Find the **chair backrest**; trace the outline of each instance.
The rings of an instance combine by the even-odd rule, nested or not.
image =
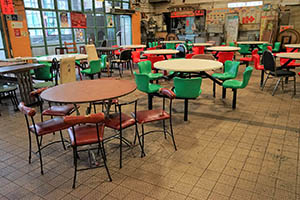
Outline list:
[[[273,51],[277,51],[276,52],[280,51],[281,43],[282,42],[275,42],[274,45]]]
[[[67,53],[69,54],[74,53],[78,53],[78,48],[77,50],[76,42],[70,42],[72,43],[64,42],[64,44],[67,49]]]
[[[267,50],[268,50],[272,52],[273,51],[272,46],[267,46]]]
[[[99,60],[99,59],[96,48],[94,44],[88,44],[90,45],[85,45],[86,52],[88,56],[88,60],[89,62],[93,60]]]
[[[55,50],[55,54],[58,55],[62,55],[67,53],[67,48],[65,47],[56,47]]]
[[[262,64],[264,65],[264,69],[270,71],[275,72],[276,68],[276,64],[275,59],[272,53],[268,50],[267,50],[263,53],[262,58]]]
[[[99,73],[101,70],[101,61],[99,58],[98,60],[94,60],[90,61],[89,66],[90,64],[90,69],[92,74]]]
[[[178,57],[181,58],[185,58],[186,52],[187,54],[187,49],[185,45],[186,44],[180,44],[176,47],[176,51],[177,50],[180,52],[176,54],[177,59]]]
[[[239,67],[240,66],[240,62],[236,61],[226,61],[224,65],[224,72],[226,72],[231,74],[235,77],[234,78],[237,76]]]
[[[253,70],[253,67],[248,66],[245,70],[243,74],[243,79],[242,83],[241,88],[245,88],[248,84]]]
[[[191,59],[194,55],[193,53],[189,54],[186,54],[185,58],[187,59]]]
[[[67,57],[69,58],[65,58],[61,59],[60,64],[60,84],[62,84],[70,82],[74,82],[76,81],[75,64],[75,57]]]
[[[176,49],[176,47],[174,43],[166,43],[166,49]]]
[[[134,71],[135,80],[137,87],[137,89],[143,92],[148,93],[149,91],[149,86],[150,80],[148,75],[146,74],[139,74],[135,72]]]
[[[258,54],[254,54],[253,56],[252,54],[252,58],[254,65],[255,69],[257,69],[258,71],[259,67],[258,67],[260,64],[260,55]]]
[[[53,80],[53,73],[52,64],[48,62],[43,62],[39,61],[38,63],[42,64],[45,66],[40,68],[34,69],[34,78],[38,80],[47,80],[45,81]]]
[[[150,48],[154,47],[153,46],[152,42],[148,42],[148,47]]]
[[[194,59],[202,59],[211,60],[215,60],[214,56],[211,54],[197,54],[199,55],[195,55],[191,58]]]
[[[156,42],[152,42],[152,46],[154,47],[158,46],[156,44]]]
[[[35,109],[25,106],[24,102],[20,102],[18,106],[18,108],[20,111],[21,112],[25,115],[28,116],[33,117],[36,113]]]
[[[131,54],[132,54],[131,58],[132,56],[132,60],[134,63],[138,63],[140,60],[140,51],[132,51]]]
[[[254,49],[251,54],[253,55],[251,56],[258,54],[258,49]]]
[[[151,69],[152,71],[151,67],[152,63],[151,65],[151,61],[147,60],[148,61],[143,61],[138,63],[139,73],[142,74],[148,74],[152,72]]]
[[[229,46],[235,47],[235,45],[236,47],[235,42],[229,42]]]
[[[248,53],[250,48],[250,45],[246,44],[241,44],[237,45],[241,48],[239,51],[239,53],[244,54],[244,53]]]
[[[124,60],[129,61],[131,58],[131,50],[123,50],[122,52],[121,50],[120,59],[120,60]]]
[[[292,52],[292,50],[295,48],[286,47],[286,51],[288,52]],[[298,52],[298,50],[297,48],[294,52]]]
[[[114,50],[113,54],[116,55],[120,55],[120,53],[119,49],[115,50]],[[112,45],[112,47],[120,47],[117,45]]]
[[[225,61],[230,60],[232,61],[234,56],[234,52],[219,52],[218,55],[218,61],[223,63],[224,65]]]
[[[139,52],[144,51],[144,48],[139,48],[135,50]]]
[[[196,47],[192,47],[193,54],[204,54],[204,51],[205,47],[203,46],[194,46]]]
[[[174,80],[174,90],[177,97],[184,98],[196,98],[200,95],[202,79],[201,77],[197,78],[190,78],[192,79],[187,78],[183,78],[175,77]]]
[[[107,65],[107,55],[101,55],[101,69],[105,69]]]
[[[156,69],[154,67],[154,63],[156,63],[156,62],[165,60],[164,56],[148,56],[148,58],[147,58],[151,63],[151,69]]]

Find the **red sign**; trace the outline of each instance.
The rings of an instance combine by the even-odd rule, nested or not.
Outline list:
[[[14,13],[13,0],[2,0],[0,1],[1,3],[2,13],[6,15],[16,14]]]
[[[13,29],[14,31],[15,37],[21,37],[21,31],[18,27],[17,29]]]
[[[252,16],[248,17],[250,16],[247,16],[242,18],[242,23],[244,24],[253,23],[255,20],[256,19]]]
[[[171,12],[171,18],[189,17],[198,16],[204,16],[205,12],[205,10],[196,10],[194,11],[183,11]]]
[[[86,16],[82,13],[76,12],[71,12],[71,27],[76,28],[86,28],[87,26],[86,20]]]

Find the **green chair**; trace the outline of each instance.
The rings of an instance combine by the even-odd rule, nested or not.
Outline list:
[[[163,77],[163,74],[159,73],[152,73],[151,64],[152,66],[151,61],[147,60],[148,61],[143,61],[138,63],[139,73],[142,74],[147,74],[149,78],[151,83],[154,81],[152,80],[157,80]]]
[[[240,44],[237,46],[241,48],[239,51],[239,53],[245,57],[247,55],[251,54],[250,47],[250,45]]]
[[[152,42],[148,42],[148,46],[150,46],[147,48],[152,48],[153,46]]]
[[[202,92],[201,89],[202,77],[196,78],[187,79],[189,78],[183,78],[175,77],[174,80],[174,93],[176,94],[176,98],[179,99],[184,99],[184,121],[187,121],[188,119],[188,100],[191,99],[196,99],[201,93]]]
[[[229,46],[234,47],[236,46],[234,42],[229,42]]]
[[[237,76],[240,63],[241,62],[233,61],[226,61],[224,64],[224,73],[216,73],[212,74],[212,77],[216,79],[221,80],[223,82],[227,80],[236,78]],[[216,81],[214,81],[213,86],[213,97],[215,97],[216,89]],[[226,98],[226,90],[223,86],[222,94],[222,98]],[[218,84],[221,84],[219,81]]]
[[[279,52],[280,51],[281,43],[282,42],[275,42],[274,47],[272,50],[272,52]]]
[[[89,68],[82,70],[81,73],[87,75],[92,79],[94,79],[94,75],[97,74],[98,74],[98,78],[102,77],[101,76],[101,61],[100,59],[98,60],[91,60],[89,64]]]
[[[152,47],[156,47],[156,42],[152,42]]]
[[[43,62],[39,61],[38,63],[44,65],[45,66],[40,68],[34,69],[34,79],[37,80],[43,80],[46,82],[37,82],[33,84],[33,88],[36,89],[38,89],[46,87],[51,87],[55,85],[55,82],[53,82],[54,75],[53,74],[53,66],[52,68],[53,63],[49,62]],[[57,61],[52,61],[55,62]]]
[[[148,75],[146,74],[139,74],[135,72],[134,73],[135,80],[137,87],[137,89],[148,94],[148,109],[151,110],[152,108],[152,100],[154,95],[156,95],[156,94],[162,86],[158,85],[159,84],[154,84],[150,83],[150,79]]]
[[[107,55],[101,55],[101,61],[100,65],[101,71],[104,70],[108,70],[107,67]],[[108,74],[109,76],[109,73]]]
[[[175,50],[176,49],[176,45],[173,43],[166,43],[166,49],[174,49]]]
[[[245,88],[248,84],[253,70],[253,67],[250,67],[250,66],[246,68],[243,74],[243,81],[233,80],[227,80],[223,83],[223,87],[226,88],[231,88],[233,92],[233,96],[232,109],[235,109],[236,107],[236,101],[237,93],[237,89],[241,89]]]
[[[226,43],[224,42],[220,44],[222,45],[220,46],[226,46]]]
[[[158,46],[158,42],[155,42],[155,46]]]
[[[265,43],[261,45],[259,45],[257,46],[261,49],[258,51],[258,54],[263,54],[264,51],[268,49],[266,48],[270,45],[266,43]]]

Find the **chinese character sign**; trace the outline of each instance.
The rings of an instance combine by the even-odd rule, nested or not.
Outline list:
[[[0,0],[1,4],[2,12],[3,14],[8,15],[14,14],[13,0]]]

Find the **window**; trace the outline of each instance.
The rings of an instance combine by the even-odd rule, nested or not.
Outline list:
[[[122,36],[123,42],[131,41],[131,19],[129,15],[127,21],[130,21],[129,26],[123,24],[126,22],[118,22],[119,26],[118,28],[115,20],[120,19],[119,15],[110,14],[111,8],[118,8],[129,9],[130,7],[129,0],[24,0],[25,9],[31,44],[32,51],[34,56],[49,54],[53,54],[55,47],[63,47],[65,42],[76,42],[78,47],[87,43],[88,39],[92,39],[95,43],[97,45],[101,44],[103,40],[107,40],[109,45],[113,45],[117,43],[117,38],[116,34],[123,31]],[[86,15],[87,23],[87,29],[79,29],[71,27],[71,11],[82,12]]]
[[[263,1],[253,1],[249,2],[240,2],[232,3],[228,3],[228,8],[244,7],[248,7],[259,6],[263,5]]]

